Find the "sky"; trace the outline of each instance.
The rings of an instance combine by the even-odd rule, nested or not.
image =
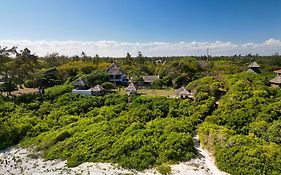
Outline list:
[[[17,46],[21,48],[27,47],[40,56],[56,52],[62,55],[79,55],[83,51],[88,55],[115,56],[125,56],[128,51],[134,56],[139,50],[146,56],[196,55],[205,55],[208,48],[211,55],[257,54],[264,55],[271,55],[277,52],[281,53],[281,0],[79,0],[0,0],[0,46]]]

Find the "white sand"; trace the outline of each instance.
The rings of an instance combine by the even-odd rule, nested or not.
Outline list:
[[[125,169],[113,164],[107,163],[84,163],[74,168],[68,168],[66,165],[66,161],[58,160],[48,161],[44,161],[41,157],[36,157],[37,153],[34,153],[30,150],[14,147],[13,148],[9,148],[0,152],[0,175],[22,175],[20,174],[29,175],[74,175],[78,174],[93,175],[120,175],[124,174],[147,175],[159,175],[161,174],[154,169],[149,169],[143,172],[138,172],[133,170],[129,170]],[[195,137],[195,147],[199,153],[199,157],[186,162],[183,162],[175,165],[171,165],[172,171],[171,175],[227,175],[227,173],[222,172],[215,166],[214,161],[210,153],[206,150],[202,149],[198,143],[198,137]]]

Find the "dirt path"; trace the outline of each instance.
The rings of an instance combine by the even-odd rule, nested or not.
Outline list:
[[[229,174],[224,172],[220,170],[219,170],[215,164],[215,161],[213,155],[207,150],[202,148],[199,141],[199,136],[197,135],[193,138],[194,140],[194,145],[198,153],[200,159],[202,159],[206,168],[208,169],[210,174],[213,175],[227,175]]]

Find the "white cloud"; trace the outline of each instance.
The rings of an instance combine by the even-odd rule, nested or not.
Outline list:
[[[267,40],[266,39],[265,44],[271,46],[272,45],[276,45],[274,46],[279,45],[280,46],[281,45],[281,41],[279,40],[277,40],[272,38]]]
[[[257,53],[261,55],[271,55],[276,52],[281,52],[281,41],[273,38],[267,40],[262,43],[253,43],[251,42],[247,43],[237,44],[230,42],[217,41],[213,42],[197,42],[199,41],[186,42],[182,41],[177,43],[161,42],[136,43],[129,42],[107,41],[91,41],[87,42],[81,41],[44,41],[16,40],[0,40],[0,46],[7,46],[9,47],[16,46],[20,49],[26,48],[26,47],[36,54],[40,56],[44,56],[48,54],[56,52],[62,55],[72,56],[75,55],[80,55],[82,51],[91,56],[98,54],[101,56],[111,56],[116,57],[125,56],[127,52],[131,53],[132,55],[136,55],[140,51],[146,56],[169,56],[192,55],[205,55],[208,48],[211,55],[229,55],[240,54],[244,55],[250,53],[255,54]]]

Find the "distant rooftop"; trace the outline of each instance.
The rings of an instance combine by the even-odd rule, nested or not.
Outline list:
[[[125,90],[130,91],[136,91],[137,90],[134,84],[132,82],[128,85],[129,86],[125,88]]]
[[[281,75],[281,69],[279,70],[273,71],[276,73],[280,73]]]
[[[151,83],[156,80],[159,80],[160,76],[159,78],[159,75],[151,75],[149,76],[144,76],[142,77],[144,81],[144,82]]]
[[[186,91],[186,88],[182,86],[182,87],[176,90],[176,95],[190,95],[190,93],[187,89]]]
[[[87,86],[88,82],[85,80],[81,78],[78,79],[72,84],[77,87],[82,87]]]
[[[253,73],[257,74],[257,72],[256,72],[252,69],[248,69],[247,72]]]
[[[277,75],[276,77],[271,80],[270,79],[270,83],[277,84],[281,84],[281,76]]]
[[[247,66],[250,68],[260,68],[260,67],[255,61],[253,62]]]
[[[92,90],[92,91],[96,92],[100,92],[105,90],[101,85],[97,85],[93,87]]]
[[[111,75],[121,75],[122,73],[120,70],[120,69],[119,65],[118,67],[116,63],[112,63],[112,65],[108,68],[107,68],[106,72],[110,74]]]

